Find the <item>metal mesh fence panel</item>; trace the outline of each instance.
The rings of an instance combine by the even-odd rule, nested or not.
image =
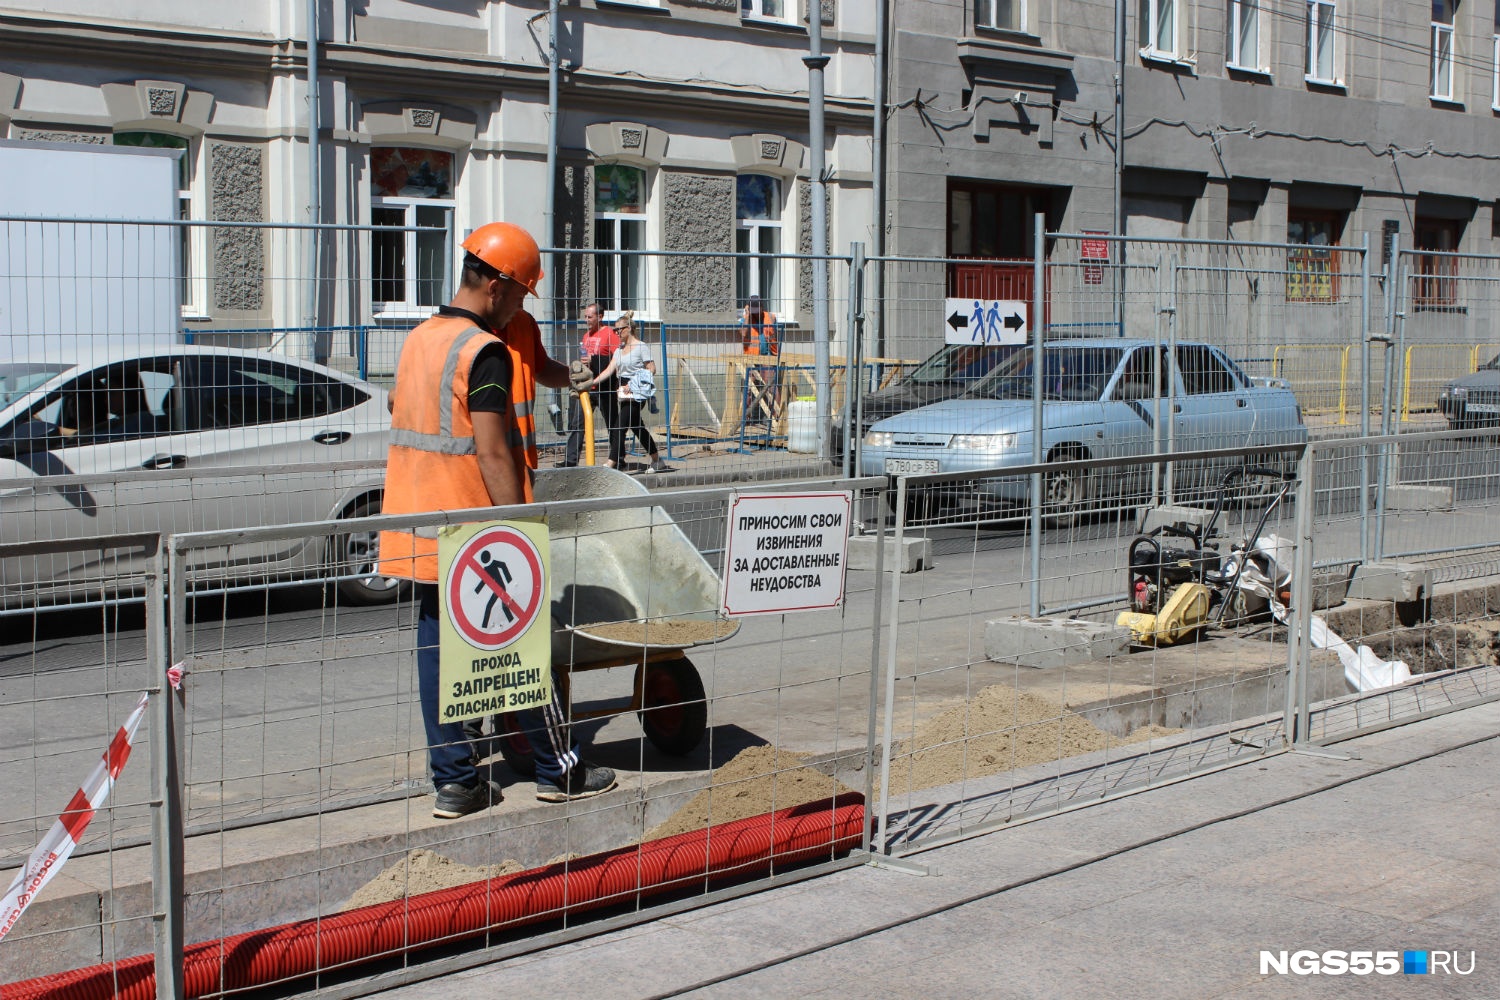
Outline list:
[[[1244,454],[1184,453],[1172,457],[1180,464],[1235,464],[1219,474],[1213,497],[1161,505],[1149,487],[1157,461],[1069,462],[960,477],[905,477],[898,492],[895,537],[930,544],[935,568],[909,580],[893,581],[882,747],[890,756],[880,808],[887,847],[902,852],[1157,783],[1280,747],[1287,662],[1286,628],[1270,615],[1267,605],[1230,582],[1245,550],[1290,564],[1296,552],[1290,520],[1296,483],[1271,469],[1244,476]],[[1106,477],[1118,487],[1111,501],[1064,508],[1046,499],[1036,521],[922,521],[923,498],[943,489],[962,496],[1010,487],[1025,491],[1030,475]]]
[[[134,753],[124,758],[111,791],[96,810],[88,809],[88,799],[103,790],[88,780],[107,754],[126,754],[118,734],[145,692],[160,698],[164,662],[159,638],[141,607],[121,608],[110,599],[117,587],[162,589],[164,582],[156,572],[157,535],[140,534],[88,540],[36,541],[0,545],[0,564],[13,571],[16,566],[86,566],[92,606],[61,612],[46,611],[14,572],[7,573],[6,608],[0,618],[0,832],[0,885],[9,888],[24,866],[33,876],[49,870],[53,879],[40,891],[23,892],[31,904],[13,921],[7,919],[0,957],[6,981],[118,959],[152,947],[154,901],[138,882],[140,871],[150,872],[153,789],[151,744],[157,737],[150,711],[134,734]],[[29,859],[40,849],[41,865],[32,866]],[[62,852],[75,843],[70,860]],[[66,859],[66,876],[57,877]]]
[[[872,566],[847,573],[842,604],[825,610],[726,619],[720,611],[727,509],[736,495],[724,489],[649,494],[628,476],[600,469],[540,473],[537,508],[550,523],[553,659],[560,664],[571,735],[588,761],[616,770],[620,786],[599,796],[560,803],[538,801],[532,744],[500,717],[486,718],[468,746],[485,776],[503,786],[504,802],[460,820],[437,820],[415,670],[417,608],[405,587],[385,606],[349,606],[335,588],[278,588],[269,574],[225,596],[192,598],[188,564],[232,539],[279,544],[325,538],[345,525],[328,523],[174,537],[173,654],[187,670],[182,720],[183,829],[188,857],[184,900],[190,968],[237,935],[273,928],[284,937],[334,927],[381,903],[416,915],[443,889],[473,897],[482,917],[469,931],[454,925],[434,936],[413,922],[409,938],[371,951],[395,958],[419,940],[470,940],[480,958],[535,945],[517,943],[517,928],[540,922],[552,941],[583,933],[600,908],[616,919],[647,919],[663,886],[670,901],[725,892],[748,879],[788,879],[843,863],[862,842],[874,654],[882,592]],[[850,511],[875,510],[877,484],[830,480],[782,492],[851,490]],[[349,528],[411,531],[416,517],[362,517]],[[122,939],[120,955],[149,953],[150,934]],[[321,959],[296,974],[333,974],[332,950]],[[553,896],[533,891],[540,879],[565,887]],[[46,972],[81,964],[61,959]]]
[[[1371,662],[1344,664],[1343,688],[1336,684],[1309,693],[1309,739],[1326,742],[1495,696],[1498,664],[1495,644],[1500,541],[1493,513],[1500,477],[1494,446],[1498,430],[1426,432],[1348,442],[1319,442],[1314,447],[1318,472],[1315,541],[1318,588],[1315,609],[1331,632]],[[1376,479],[1373,485],[1384,501],[1374,517],[1362,520],[1357,485],[1366,469]]]

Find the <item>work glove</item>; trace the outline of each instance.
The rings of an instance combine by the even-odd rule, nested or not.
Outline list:
[[[579,359],[569,363],[569,377],[572,390],[580,393],[589,389],[593,380],[593,373],[587,364]]]

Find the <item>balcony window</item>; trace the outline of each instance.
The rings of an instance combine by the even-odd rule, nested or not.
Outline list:
[[[1013,31],[1026,31],[1026,7],[1025,0],[975,0],[975,21],[978,28]]]

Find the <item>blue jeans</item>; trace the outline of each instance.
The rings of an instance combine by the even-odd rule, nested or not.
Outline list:
[[[437,584],[417,583],[416,588],[419,610],[417,625],[417,661],[419,692],[427,744],[429,764],[435,789],[450,783],[473,788],[480,780],[471,744],[464,734],[462,722],[446,723],[440,721],[438,702],[439,688],[439,605]],[[555,668],[551,702],[543,706],[514,712],[515,719],[532,747],[538,779],[558,782],[579,760],[577,747],[570,742],[566,711],[560,701]]]

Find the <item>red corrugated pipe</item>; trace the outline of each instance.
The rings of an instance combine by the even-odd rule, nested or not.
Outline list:
[[[855,792],[833,798],[617,850],[409,898],[189,946],[184,953],[185,995],[194,998],[266,985],[480,935],[626,902],[702,882],[755,875],[775,864],[789,864],[845,852],[859,844],[863,825],[863,798]],[[109,1000],[153,1000],[155,993],[154,955],[143,956],[1,986],[2,1000]]]

